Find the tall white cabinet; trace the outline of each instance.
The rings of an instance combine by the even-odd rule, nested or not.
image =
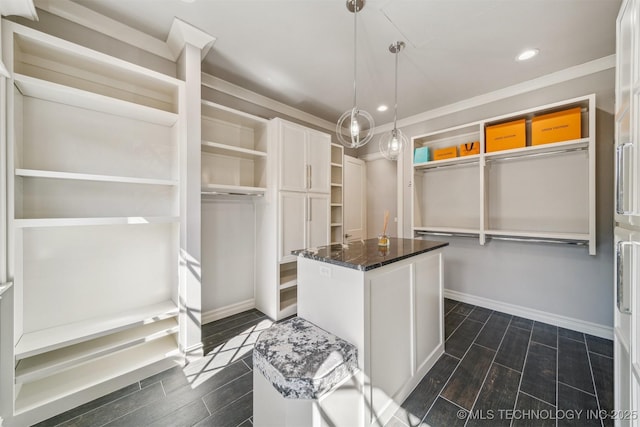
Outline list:
[[[268,184],[264,199],[256,203],[256,236],[257,240],[255,301],[257,309],[274,319],[280,319],[296,313],[297,303],[296,257],[290,254],[292,250],[326,245],[330,243],[331,187],[330,183],[331,169],[331,148],[330,135],[277,118],[270,121],[270,153],[276,153],[269,160],[267,170]]]
[[[11,379],[0,384],[5,405],[11,406],[9,424],[26,425],[82,403],[183,361],[178,334],[188,326],[179,324],[180,303],[179,264],[181,207],[180,202],[180,145],[184,139],[183,110],[184,82],[21,26],[5,21],[2,28],[3,60],[13,73],[8,85],[8,146],[9,276],[13,279]]]
[[[616,413],[623,415],[616,422],[617,426],[639,426],[638,414],[640,410],[640,184],[640,101],[640,2],[636,0],[624,0],[617,21],[615,144],[616,148],[615,223],[615,242],[616,262],[614,286],[615,290],[614,325],[614,402]]]

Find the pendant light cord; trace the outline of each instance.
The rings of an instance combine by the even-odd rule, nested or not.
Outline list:
[[[352,0],[354,8],[354,81],[353,86],[354,92],[353,99],[353,103],[354,109],[357,105],[357,90],[356,86],[357,72],[357,17],[358,9],[357,0]]]
[[[396,45],[395,60],[395,98],[394,103],[395,101],[394,108],[394,133],[397,129],[397,107],[398,101],[397,103],[398,95],[398,58],[400,50],[400,46],[398,42]]]

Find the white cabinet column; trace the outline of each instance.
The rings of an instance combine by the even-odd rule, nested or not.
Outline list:
[[[180,224],[180,283],[179,290],[180,312],[180,347],[187,355],[201,356],[203,352],[201,337],[201,166],[201,60],[216,39],[178,19],[174,19],[167,43],[177,58],[177,76],[185,82],[184,97],[179,101],[186,112],[182,117],[185,131],[180,146],[181,177]]]

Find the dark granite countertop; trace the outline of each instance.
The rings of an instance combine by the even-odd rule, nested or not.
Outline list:
[[[388,248],[378,248],[378,238],[352,242],[347,245],[337,244],[310,249],[294,250],[292,254],[303,257],[363,271],[367,271],[373,269],[417,255],[447,246],[448,242],[442,242],[414,239],[389,238],[390,244]]]

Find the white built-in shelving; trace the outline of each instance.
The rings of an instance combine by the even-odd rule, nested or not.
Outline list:
[[[459,235],[478,238],[482,245],[491,239],[568,243],[588,246],[590,255],[595,253],[595,94],[573,99],[413,137],[413,148],[428,147],[432,150],[477,141],[480,145],[480,154],[414,164],[413,228],[414,234],[432,234]],[[529,128],[533,117],[567,109],[581,107],[581,139],[538,145],[531,145]],[[485,152],[485,127],[517,119],[525,119],[527,130],[526,147],[490,152]]]
[[[343,243],[344,230],[343,223],[344,219],[343,194],[343,179],[344,173],[343,169],[344,161],[344,147],[339,144],[332,143],[331,148],[331,225],[330,223],[331,231],[330,240],[332,244]]]
[[[212,195],[226,194],[237,195],[258,195],[266,192],[266,172],[268,132],[267,128],[268,120],[206,100],[202,100],[202,125],[201,162],[202,188],[203,194]]]
[[[14,282],[13,303],[13,356],[16,363],[13,375],[13,423],[28,424],[97,397],[122,385],[184,361],[179,345],[180,312],[179,259],[181,210],[180,142],[184,140],[180,101],[185,82],[10,22],[3,22],[3,61],[12,71],[8,93],[8,138],[9,254]]]

